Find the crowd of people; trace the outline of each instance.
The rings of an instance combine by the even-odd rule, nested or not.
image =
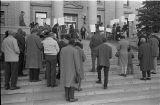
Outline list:
[[[35,23],[31,28],[31,35],[27,35],[22,29],[18,29],[17,34],[10,30],[6,31],[6,35],[2,43],[2,52],[4,53],[5,69],[5,88],[6,90],[10,89],[13,90],[21,88],[17,84],[18,76],[27,76],[23,72],[24,68],[29,70],[29,82],[36,82],[40,81],[39,75],[40,73],[40,69],[43,68],[43,61],[45,61],[46,71],[45,70],[46,82],[46,87],[55,87],[58,85],[56,79],[60,79],[60,84],[64,87],[65,91],[65,95],[66,101],[73,102],[79,100],[74,97],[74,90],[82,91],[81,82],[84,77],[83,62],[85,61],[86,57],[83,50],[83,45],[80,40],[76,31],[71,26],[69,34],[64,34],[60,35],[60,39],[58,38],[57,25],[53,29],[40,27]],[[105,35],[104,37],[104,32],[100,31],[98,27],[97,27],[95,32],[90,41],[89,45],[91,49],[92,67],[91,72],[97,72],[98,76],[98,81],[95,82],[102,84],[101,73],[102,67],[104,71],[104,84],[103,86],[106,90],[108,86],[108,75],[110,67],[110,60],[112,57],[112,49],[108,43]],[[159,51],[158,47],[159,43],[156,38],[151,36],[147,42],[145,38],[141,38],[140,41],[138,52],[139,65],[142,72],[142,76],[141,80],[151,80],[151,75],[150,70],[155,70],[151,73],[156,73],[157,65],[157,56],[159,55]],[[134,72],[132,59],[135,57],[129,43],[125,38],[125,35],[123,35],[118,39],[120,40],[117,48],[117,52],[115,56],[118,57],[118,63],[121,68],[121,72],[120,76],[126,77],[128,73],[133,74]],[[83,35],[86,30],[85,27],[82,27],[81,32]],[[97,58],[97,68],[95,63]],[[84,40],[86,38],[82,35]]]

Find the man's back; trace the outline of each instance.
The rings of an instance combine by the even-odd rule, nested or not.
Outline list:
[[[108,60],[112,58],[112,48],[111,47],[106,44],[108,43],[104,43],[100,45],[97,47],[97,53],[98,61],[98,65],[109,67],[110,65],[110,61]]]
[[[18,61],[18,53],[20,52],[19,49],[17,42],[17,41],[13,36],[9,36],[3,40],[2,47],[2,51],[4,52],[5,56],[5,61]]]
[[[95,48],[104,42],[103,41],[104,36],[99,34],[100,33],[97,33],[91,37],[90,46],[91,49]]]

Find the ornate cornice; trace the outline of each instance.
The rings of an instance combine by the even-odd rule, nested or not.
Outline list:
[[[83,9],[83,5],[80,5],[82,4],[78,1],[65,1],[64,4],[64,8],[68,8],[77,9]]]

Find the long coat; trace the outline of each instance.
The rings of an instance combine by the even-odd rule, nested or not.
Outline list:
[[[42,66],[42,57],[41,52],[43,48],[43,46],[42,46],[40,38],[36,35],[31,35],[27,37],[26,42],[26,68],[41,68]]]
[[[96,48],[97,63],[98,66],[101,66],[110,67],[110,63],[109,59],[113,58],[112,57],[112,48],[108,45],[106,44],[108,43],[104,43],[100,45]]]
[[[128,64],[128,52],[129,42],[126,40],[121,39],[123,40],[119,41],[119,45],[117,49],[118,49],[119,53],[119,62],[120,66],[127,66]]]
[[[77,75],[80,75],[80,66],[78,50],[72,46],[70,45],[67,46],[62,48],[61,52],[60,53],[60,65],[61,63],[60,67],[61,71],[60,74],[61,72],[60,76],[61,78],[60,77],[60,82],[61,86],[68,87],[74,87],[75,85],[75,80]]]
[[[138,57],[140,62],[140,67],[141,71],[148,71],[152,69],[153,67],[152,61],[151,58],[152,60],[151,51],[150,43],[142,43],[139,47],[138,53]]]
[[[83,62],[85,61],[86,57],[84,53],[84,52],[80,47],[76,46],[76,48],[78,51],[79,55],[80,69],[80,78],[83,79],[84,77],[84,73]]]
[[[151,45],[151,49],[152,53],[151,51],[152,57],[158,57],[159,55],[159,41],[155,38],[153,37],[148,40],[149,41]]]

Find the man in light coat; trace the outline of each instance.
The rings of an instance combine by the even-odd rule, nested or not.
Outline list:
[[[41,45],[41,40],[39,36],[37,34],[39,30],[35,28],[33,30],[32,28],[31,35],[28,36],[26,40],[26,68],[30,69],[29,74],[30,83],[31,82],[38,82],[39,80],[39,76],[40,68],[42,68],[42,57],[41,52],[43,48],[42,43]]]
[[[45,58],[46,62],[46,66],[47,80],[47,87],[51,87],[49,86],[53,87],[57,86],[56,81],[56,71],[57,59],[57,55],[59,51],[59,47],[57,42],[56,40],[52,38],[52,31],[51,33],[47,33],[47,36],[46,37],[42,42],[44,49]]]
[[[18,68],[19,54],[20,52],[17,41],[13,36],[14,34],[13,32],[9,30],[8,33],[9,33],[8,37],[5,38],[2,43],[2,49],[1,47],[3,54],[4,52],[5,60],[5,88],[6,90],[10,89],[13,90],[21,88],[17,86],[18,72]]]
[[[80,66],[79,57],[78,50],[74,47],[74,43],[75,43],[74,39],[70,39],[69,41],[69,45],[68,45],[65,47],[63,47],[60,53],[60,65],[61,63],[60,68],[61,70],[60,75],[61,73],[60,78],[61,76],[60,81],[60,82],[63,87],[65,87],[65,93],[66,101],[73,102],[78,101],[78,99],[74,98],[74,97],[75,81],[76,77],[80,75]]]
[[[104,89],[107,89],[108,81],[108,75],[110,64],[110,60],[112,57],[112,49],[106,42],[106,38],[103,38],[103,44],[99,45],[96,49],[96,54],[98,62],[97,63],[97,69],[98,77],[98,81],[95,82],[98,83],[102,83],[101,78],[101,69],[104,68]]]

